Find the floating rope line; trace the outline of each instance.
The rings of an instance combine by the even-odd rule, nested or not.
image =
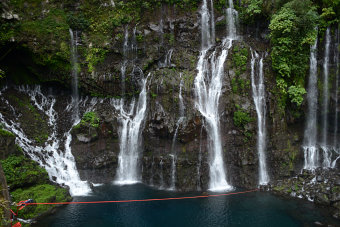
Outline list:
[[[58,205],[77,204],[94,204],[113,203],[120,203],[139,202],[143,202],[160,201],[175,200],[194,199],[204,198],[213,197],[218,197],[225,196],[243,194],[257,191],[260,189],[253,189],[253,190],[238,192],[229,193],[225,194],[207,195],[181,197],[165,198],[144,199],[134,200],[126,200],[106,201],[99,201],[79,202],[66,202],[46,203],[28,203],[25,205]]]

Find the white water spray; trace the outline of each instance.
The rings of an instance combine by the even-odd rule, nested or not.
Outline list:
[[[266,152],[266,108],[265,89],[263,71],[263,60],[262,56],[259,60],[259,55],[254,51],[252,51],[251,68],[251,78],[253,98],[256,109],[258,124],[257,146],[259,158],[259,185],[267,185],[269,181],[269,177],[267,168],[266,157],[265,150]],[[256,73],[255,64],[259,65],[258,66],[258,73]],[[255,76],[258,75],[257,83]]]
[[[177,159],[176,144],[176,140],[178,132],[178,130],[180,126],[184,120],[185,119],[184,115],[184,111],[185,109],[182,94],[183,81],[182,78],[180,83],[179,100],[179,110],[180,116],[176,124],[176,129],[173,137],[171,150],[172,150],[171,154],[169,155],[172,157],[171,174],[171,184],[169,190],[174,190],[176,189],[175,185],[176,179],[176,163]],[[181,73],[180,77],[180,79],[182,75]]]
[[[29,95],[34,105],[48,117],[48,123],[52,131],[51,135],[48,138],[44,146],[38,146],[26,136],[19,123],[14,122],[10,120],[6,120],[0,113],[0,120],[5,126],[8,129],[16,135],[16,142],[30,158],[39,163],[39,165],[46,169],[51,180],[59,184],[64,184],[70,187],[70,195],[74,196],[87,195],[91,190],[87,182],[81,181],[76,167],[74,158],[71,152],[70,144],[72,138],[70,132],[71,130],[64,134],[65,144],[65,150],[62,152],[60,145],[60,141],[57,137],[57,114],[54,107],[56,100],[53,96],[45,96],[40,90],[40,86],[36,86],[33,90],[28,87],[20,87],[19,91]],[[9,102],[5,103],[9,106]]]
[[[140,177],[138,171],[138,165],[140,157],[141,149],[141,137],[142,125],[145,117],[147,100],[147,93],[146,88],[147,78],[142,80],[142,90],[139,96],[138,102],[136,106],[134,99],[131,103],[128,111],[125,110],[124,103],[124,99],[118,100],[113,100],[113,104],[116,110],[120,112],[119,120],[121,124],[121,129],[119,137],[120,141],[120,153],[118,159],[118,166],[115,183],[123,185],[128,184],[132,184],[136,183],[140,181]]]
[[[308,109],[306,121],[306,127],[305,127],[303,147],[304,153],[304,169],[310,169],[308,170],[315,169],[318,165],[319,160],[318,153],[318,149],[316,144],[317,140],[317,101],[318,97],[317,82],[317,38],[315,42],[311,47],[310,54],[310,69],[307,94]]]
[[[70,27],[69,31],[71,39],[71,55],[72,75],[72,106],[74,111],[73,112],[73,118],[75,121],[79,120],[79,101],[78,82],[78,53],[77,49],[78,41],[78,35],[77,31],[74,32]]]
[[[208,51],[212,46],[213,42],[212,37],[216,36],[212,33],[216,30],[210,26],[214,24],[209,20],[215,20],[211,16],[212,14],[208,8],[206,0],[204,0],[201,10],[202,48],[197,66],[198,73],[194,82],[195,92],[197,99],[195,103],[196,108],[200,111],[206,122],[206,126],[209,138],[209,148],[210,152],[209,163],[209,171],[210,177],[209,186],[209,190],[216,191],[227,190],[231,190],[232,186],[228,184],[226,174],[223,157],[220,130],[219,115],[218,111],[219,103],[219,99],[221,95],[222,83],[224,72],[224,63],[228,55],[228,51],[232,46],[232,39],[224,39],[221,46],[221,54],[217,57],[217,50],[216,48],[210,56],[208,56]],[[229,32],[229,37],[236,37],[235,32],[237,32],[233,30]],[[230,23],[234,23],[233,19]],[[213,5],[211,5],[212,9],[213,11]]]

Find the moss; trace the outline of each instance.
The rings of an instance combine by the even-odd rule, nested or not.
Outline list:
[[[335,186],[331,189],[332,193],[340,193],[340,186]]]
[[[281,192],[286,188],[284,186],[277,186],[272,189],[275,191]]]
[[[18,156],[11,156],[6,159],[1,161],[5,175],[6,176],[8,185],[10,186],[12,190],[17,188],[22,187],[33,185],[39,183],[43,183],[48,182],[48,175],[45,169],[41,168],[37,163],[27,158],[22,155]]]
[[[245,110],[238,109],[238,110],[234,112],[233,120],[235,125],[236,126],[243,129],[245,128],[245,125],[253,121],[253,117],[252,119],[249,115],[250,114],[244,111]]]
[[[14,137],[16,136],[12,133],[8,131],[1,128],[0,129],[0,136],[7,137]]]
[[[81,121],[79,121],[81,122],[72,128],[77,129],[78,129],[82,127],[89,127],[98,128],[100,120],[96,112],[90,111],[92,112],[86,112],[83,116]]]
[[[23,200],[32,199],[37,203],[56,202],[64,202],[72,200],[67,190],[67,189],[48,184],[41,184],[37,185],[27,188],[21,188],[11,192],[12,197],[13,201],[19,202]],[[55,205],[39,205],[35,206],[27,206],[22,210],[20,211],[18,217],[26,219],[30,219],[35,218],[43,213],[44,213],[55,207]]]

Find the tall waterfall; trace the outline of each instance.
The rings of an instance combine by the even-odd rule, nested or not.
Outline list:
[[[325,167],[329,167],[331,163],[330,158],[330,150],[327,143],[328,141],[328,120],[329,98],[329,86],[328,82],[329,78],[329,54],[331,38],[330,35],[330,28],[327,28],[326,32],[325,43],[325,48],[323,64],[323,69],[324,77],[323,84],[323,92],[322,99],[323,103],[322,118],[322,135],[321,148],[323,152],[323,164],[321,164]]]
[[[255,104],[258,122],[258,129],[257,146],[259,158],[259,185],[266,185],[269,181],[269,177],[267,169],[266,156],[265,152],[266,150],[266,108],[265,89],[263,71],[263,58],[259,56],[256,51],[252,51],[251,70],[251,78],[253,98]],[[258,65],[258,71],[256,72],[255,65]],[[256,83],[256,75],[258,80]]]
[[[228,0],[229,7],[226,9],[227,19],[227,36],[228,38],[233,40],[237,39],[237,33],[236,24],[238,17],[238,13],[234,8],[233,4],[233,0]]]
[[[232,186],[228,184],[226,174],[223,158],[220,129],[219,114],[218,109],[222,86],[222,82],[224,75],[224,63],[228,55],[228,51],[232,46],[232,41],[233,37],[236,37],[235,30],[228,31],[228,38],[224,39],[220,48],[214,48],[214,50],[210,56],[208,56],[209,49],[213,47],[215,40],[213,40],[215,28],[213,28],[214,23],[210,22],[215,19],[212,17],[214,8],[213,7],[213,3],[211,0],[211,12],[208,8],[207,0],[204,0],[201,9],[201,41],[202,47],[197,66],[198,73],[194,82],[196,98],[195,106],[200,111],[206,122],[206,128],[208,132],[209,140],[209,149],[210,153],[209,160],[209,172],[210,176],[209,189],[214,191],[221,190],[228,190],[232,189]],[[235,28],[234,19],[228,22],[231,22]],[[221,52],[219,56],[216,56],[219,50]]]
[[[180,126],[184,120],[185,119],[184,114],[184,104],[182,94],[183,81],[182,78],[180,83],[179,100],[179,111],[180,115],[178,120],[176,124],[176,127],[172,142],[171,152],[170,156],[172,157],[171,174],[171,184],[169,190],[174,190],[176,189],[175,185],[176,177],[176,162],[177,158],[176,145],[176,140],[178,132],[178,130]]]
[[[55,97],[50,95],[46,96],[40,91],[40,86],[36,86],[33,90],[28,87],[20,87],[19,91],[26,94],[31,98],[31,101],[37,109],[45,114],[48,118],[48,124],[52,131],[46,142],[43,146],[39,146],[33,141],[28,138],[18,122],[6,119],[3,115],[0,114],[0,120],[5,126],[5,127],[16,135],[16,142],[24,151],[29,157],[39,163],[42,167],[46,169],[51,180],[59,184],[64,184],[69,186],[71,195],[73,196],[86,195],[91,191],[86,181],[81,181],[77,171],[74,158],[71,152],[70,145],[72,137],[71,136],[70,131],[63,135],[64,143],[64,150],[60,143],[63,141],[58,139],[57,123],[58,115],[54,108],[56,101]],[[15,110],[4,97],[0,97],[13,112],[14,117],[15,115]]]
[[[113,100],[113,104],[116,110],[118,110],[120,114],[118,118],[121,126],[119,137],[120,143],[120,153],[118,159],[118,166],[115,183],[124,185],[125,184],[132,184],[136,183],[140,181],[140,177],[138,171],[138,167],[141,150],[141,134],[144,118],[145,118],[147,102],[147,93],[146,88],[147,78],[142,80],[142,90],[136,103],[134,99],[131,102],[128,110],[125,110],[124,99],[118,100]]]
[[[78,53],[77,49],[78,41],[78,35],[77,31],[74,32],[70,27],[69,31],[71,39],[71,55],[72,75],[72,95],[73,105],[72,105],[74,110],[73,114],[73,118],[76,122],[79,118],[79,101],[78,82],[78,69],[79,71],[78,62]]]
[[[334,130],[334,135],[333,144],[334,150],[338,150],[337,138],[338,128],[338,99],[339,91],[338,93],[339,85],[339,45],[340,39],[339,34],[339,30],[337,30],[336,33],[336,41],[334,51],[334,62],[336,66],[336,70],[335,77],[336,77],[335,82],[335,111]]]
[[[318,165],[319,159],[318,155],[317,140],[317,101],[318,97],[317,78],[317,38],[315,42],[311,47],[310,52],[310,68],[308,86],[307,95],[308,109],[306,121],[306,125],[304,135],[303,150],[304,148],[304,169],[315,169]]]

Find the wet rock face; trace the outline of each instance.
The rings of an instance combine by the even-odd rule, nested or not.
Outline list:
[[[119,150],[118,127],[117,119],[113,117],[114,111],[112,106],[108,105],[108,99],[104,105],[98,105],[95,110],[97,113],[101,112],[99,122],[99,124],[93,126],[93,125],[85,123],[80,123],[72,129],[72,141],[71,145],[72,149],[72,154],[74,155],[78,171],[82,180],[87,180],[93,183],[107,183],[113,181],[116,172],[118,160]]]
[[[339,172],[335,169],[318,168],[314,171],[303,170],[301,174],[299,174],[295,177],[282,180],[278,180],[274,182],[270,185],[270,189],[275,193],[280,195],[291,196],[312,201],[320,205],[329,206],[334,208],[333,212],[333,216],[340,219],[340,205],[339,207],[340,199],[340,188],[339,184],[340,176]]]

